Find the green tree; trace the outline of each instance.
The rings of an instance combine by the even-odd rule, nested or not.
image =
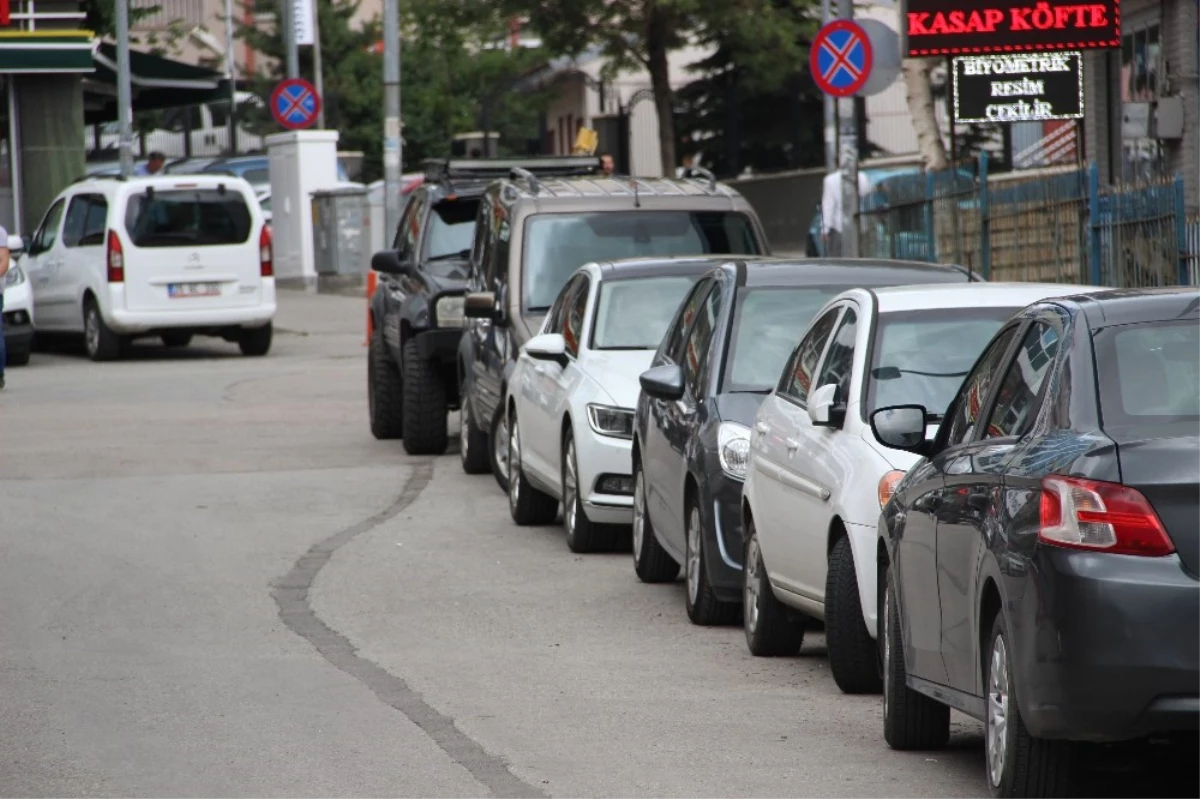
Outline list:
[[[81,5],[85,16],[85,28],[93,32],[100,38],[116,38],[116,0],[83,0]],[[129,10],[129,24],[132,28],[138,21],[159,11],[162,6],[156,5],[133,7],[131,3]]]

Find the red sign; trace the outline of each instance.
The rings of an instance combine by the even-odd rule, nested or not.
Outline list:
[[[1108,48],[1117,48],[1121,45],[1119,0],[1092,0],[1088,2],[1055,0],[906,0],[905,11],[907,45],[905,54],[910,57],[970,54],[987,54]]]
[[[312,84],[302,78],[290,78],[282,81],[276,86],[271,96],[270,107],[273,116],[280,125],[291,130],[306,128],[312,125],[317,119],[321,104],[320,98]]]
[[[850,20],[836,19],[823,26],[814,38],[810,50],[810,70],[817,87],[823,92],[834,97],[851,97],[862,88],[870,76],[873,64],[873,54],[870,41],[862,27]]]
[[[0,26],[8,26],[11,21],[11,13],[10,0],[0,0]]]

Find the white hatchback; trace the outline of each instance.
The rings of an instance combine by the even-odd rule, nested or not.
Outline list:
[[[616,542],[617,525],[630,525],[633,505],[632,444],[634,411],[640,391],[639,375],[646,370],[680,302],[696,280],[715,265],[711,259],[630,259],[581,267],[561,291],[542,326],[542,332],[528,341],[523,349],[508,387],[509,473],[510,510],[517,524],[553,523],[561,500],[568,547],[577,553],[609,548]]]
[[[879,407],[915,404],[942,413],[994,333],[1016,311],[1038,300],[1098,289],[1058,284],[979,283],[856,289],[840,293],[817,314],[793,352],[774,391],[761,406],[753,428],[743,502],[747,555],[745,570],[745,632],[750,652],[762,656],[794,650],[805,616],[824,621],[832,676],[846,693],[875,692],[881,687],[876,644],[878,517],[898,482],[919,456],[878,444],[869,426],[870,412]],[[931,437],[941,417],[929,419]]]
[[[97,361],[119,358],[128,342],[137,337],[158,336],[168,346],[185,346],[194,335],[211,335],[237,342],[246,355],[265,355],[270,348],[276,303],[271,234],[249,183],[229,175],[169,175],[126,179],[97,177],[73,184],[53,201],[36,232],[26,242],[20,263],[32,286],[37,331],[83,334],[89,356]]]

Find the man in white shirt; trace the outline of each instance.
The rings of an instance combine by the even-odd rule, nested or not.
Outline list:
[[[4,373],[6,361],[6,351],[3,327],[3,290],[5,283],[5,278],[10,265],[10,251],[8,247],[8,233],[4,227],[0,225],[0,390],[5,387]]]
[[[822,213],[822,233],[824,248],[824,256],[829,257],[841,257],[843,253],[843,236],[844,224],[842,186],[842,171],[838,170],[828,174],[824,180],[821,205]],[[870,187],[869,181],[863,171],[858,171],[859,199],[865,197]]]

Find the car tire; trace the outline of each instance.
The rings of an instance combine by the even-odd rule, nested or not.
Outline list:
[[[662,547],[657,538],[650,518],[646,501],[646,482],[639,462],[634,463],[634,503],[632,545],[635,572],[641,581],[647,583],[662,583],[674,581],[679,574],[680,566]]]
[[[400,370],[390,355],[381,329],[377,329],[370,338],[368,349],[368,405],[370,428],[374,437],[379,440],[400,439],[403,433],[403,405],[402,380]]]
[[[578,463],[572,429],[568,427],[563,442],[561,462],[561,484],[563,488],[563,523],[569,550],[581,554],[599,551],[610,551],[614,548],[617,537],[615,526],[593,522],[587,517],[579,488]]]
[[[800,651],[806,631],[807,619],[780,602],[773,592],[765,567],[753,519],[748,519],[747,524],[743,572],[744,585],[743,598],[744,631],[749,651],[759,657],[792,656]]]
[[[6,366],[14,367],[27,365],[31,357],[31,348],[29,344],[18,347],[10,345],[6,345]]]
[[[90,298],[85,302],[84,315],[84,338],[85,350],[89,358],[94,361],[110,361],[120,359],[127,345],[127,341],[110,329],[105,321],[98,304],[94,298]]]
[[[1074,741],[1040,739],[1030,734],[1023,722],[1016,698],[1015,674],[1012,667],[1010,637],[1001,611],[994,621],[987,649],[984,653],[985,714],[985,748],[988,780],[992,795],[998,797],[1049,797],[1070,795],[1078,750]]]
[[[474,423],[473,416],[470,409],[470,403],[464,398],[460,410],[460,461],[464,472],[468,474],[484,474],[490,470],[488,439],[487,433],[478,429]]]
[[[501,490],[507,493],[509,484],[508,477],[508,454],[509,432],[507,420],[503,405],[501,405],[494,416],[489,430],[487,447],[490,466],[493,475]]]
[[[845,694],[860,694],[879,693],[882,687],[879,647],[867,629],[862,608],[852,547],[849,538],[843,534],[835,543],[829,559],[825,593],[825,619],[827,647],[831,670],[835,682]]]
[[[448,409],[443,382],[428,360],[422,357],[416,341],[408,340],[402,346],[401,380],[403,443],[405,451],[411,455],[440,455],[445,453],[448,447],[447,415]]]
[[[181,348],[186,347],[192,342],[193,334],[184,332],[184,333],[175,332],[162,334],[160,338],[164,346],[168,348]]]
[[[243,356],[260,357],[267,355],[271,347],[273,336],[273,325],[269,323],[260,327],[254,328],[244,328],[239,332],[238,343]]]
[[[510,437],[508,452],[509,461],[508,466],[509,483],[508,496],[510,513],[514,522],[522,526],[544,525],[553,523],[557,516],[559,503],[555,498],[534,487],[525,476],[521,464],[520,433],[515,413],[510,416],[508,426]]]
[[[709,583],[707,560],[708,556],[699,504],[693,499],[689,499],[687,506],[687,523],[685,553],[685,605],[689,619],[696,625],[705,626],[729,625],[736,621],[740,610],[738,603],[725,602],[718,598]]]
[[[949,740],[950,722],[950,707],[908,687],[902,633],[892,570],[889,565],[886,571],[880,620],[884,668],[883,690],[884,706],[884,738],[890,747],[897,750],[936,750],[944,747]]]

